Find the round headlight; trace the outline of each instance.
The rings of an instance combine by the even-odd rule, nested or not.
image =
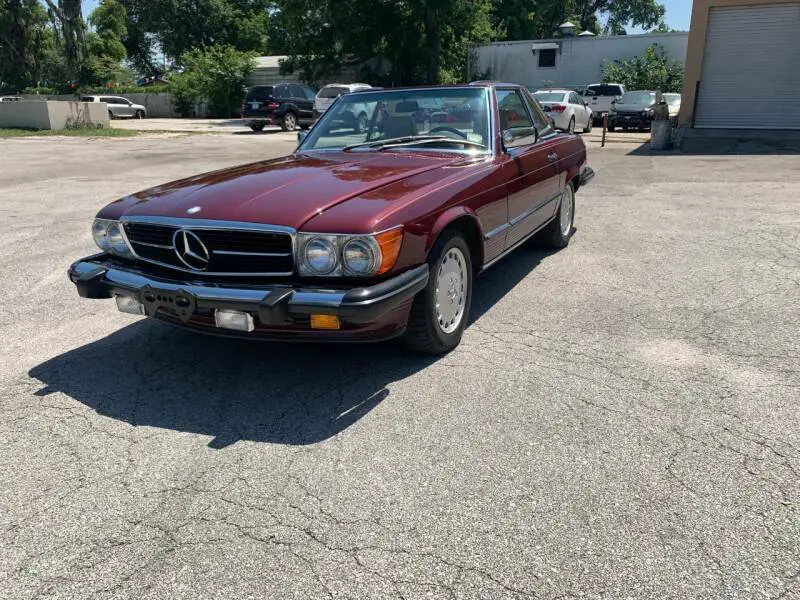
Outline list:
[[[95,243],[101,250],[106,251],[110,250],[111,246],[108,237],[108,222],[101,220],[95,220],[92,227],[92,233]]]
[[[370,274],[374,271],[376,264],[376,253],[372,246],[366,241],[361,239],[353,239],[344,246],[343,253],[343,261],[345,269],[352,274],[361,276]]]
[[[325,275],[333,271],[336,266],[336,253],[334,247],[328,240],[321,238],[314,238],[307,243],[305,247],[305,262],[309,269],[313,272],[321,275]]]
[[[122,233],[120,223],[113,222],[108,226],[107,233],[107,237],[111,250],[115,253],[124,255],[128,254],[128,248]]]

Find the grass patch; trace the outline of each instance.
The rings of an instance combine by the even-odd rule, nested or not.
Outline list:
[[[63,136],[74,137],[134,137],[140,134],[140,131],[112,128],[82,127],[72,127],[62,130],[50,130],[16,129],[12,128],[8,129],[0,128],[0,138],[41,137]]]

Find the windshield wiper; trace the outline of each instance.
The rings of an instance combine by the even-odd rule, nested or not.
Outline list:
[[[437,141],[453,139],[445,136],[415,135],[410,135],[406,136],[369,141],[350,145],[343,147],[341,151],[349,151],[356,148],[363,147],[381,147],[390,144],[402,144],[411,142],[430,141]]]
[[[474,141],[443,136],[442,137],[423,139],[418,139],[400,142],[394,142],[381,146],[381,150],[388,148],[421,145],[431,143],[439,143],[443,142],[457,144],[466,145],[474,147],[486,149],[486,146]]]

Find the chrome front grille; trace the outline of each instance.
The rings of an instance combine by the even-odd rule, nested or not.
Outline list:
[[[293,257],[293,230],[282,227],[247,223],[163,218],[122,218],[126,238],[138,259],[185,272],[218,276],[267,276],[290,275],[294,272]],[[189,237],[193,255],[187,261],[185,236]]]

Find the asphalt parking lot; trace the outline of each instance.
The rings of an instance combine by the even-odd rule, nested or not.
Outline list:
[[[406,354],[393,345],[329,347],[273,345],[207,338],[118,313],[110,302],[80,300],[64,274],[71,261],[94,251],[89,228],[94,212],[114,197],[183,176],[287,153],[294,146],[292,134],[122,138],[0,140],[0,439],[0,598],[514,598],[573,599],[800,598],[800,241],[800,157],[650,155],[625,142],[589,153],[598,176],[577,198],[576,235],[568,248],[550,255],[526,246],[478,279],[471,324],[459,349],[439,359]]]

